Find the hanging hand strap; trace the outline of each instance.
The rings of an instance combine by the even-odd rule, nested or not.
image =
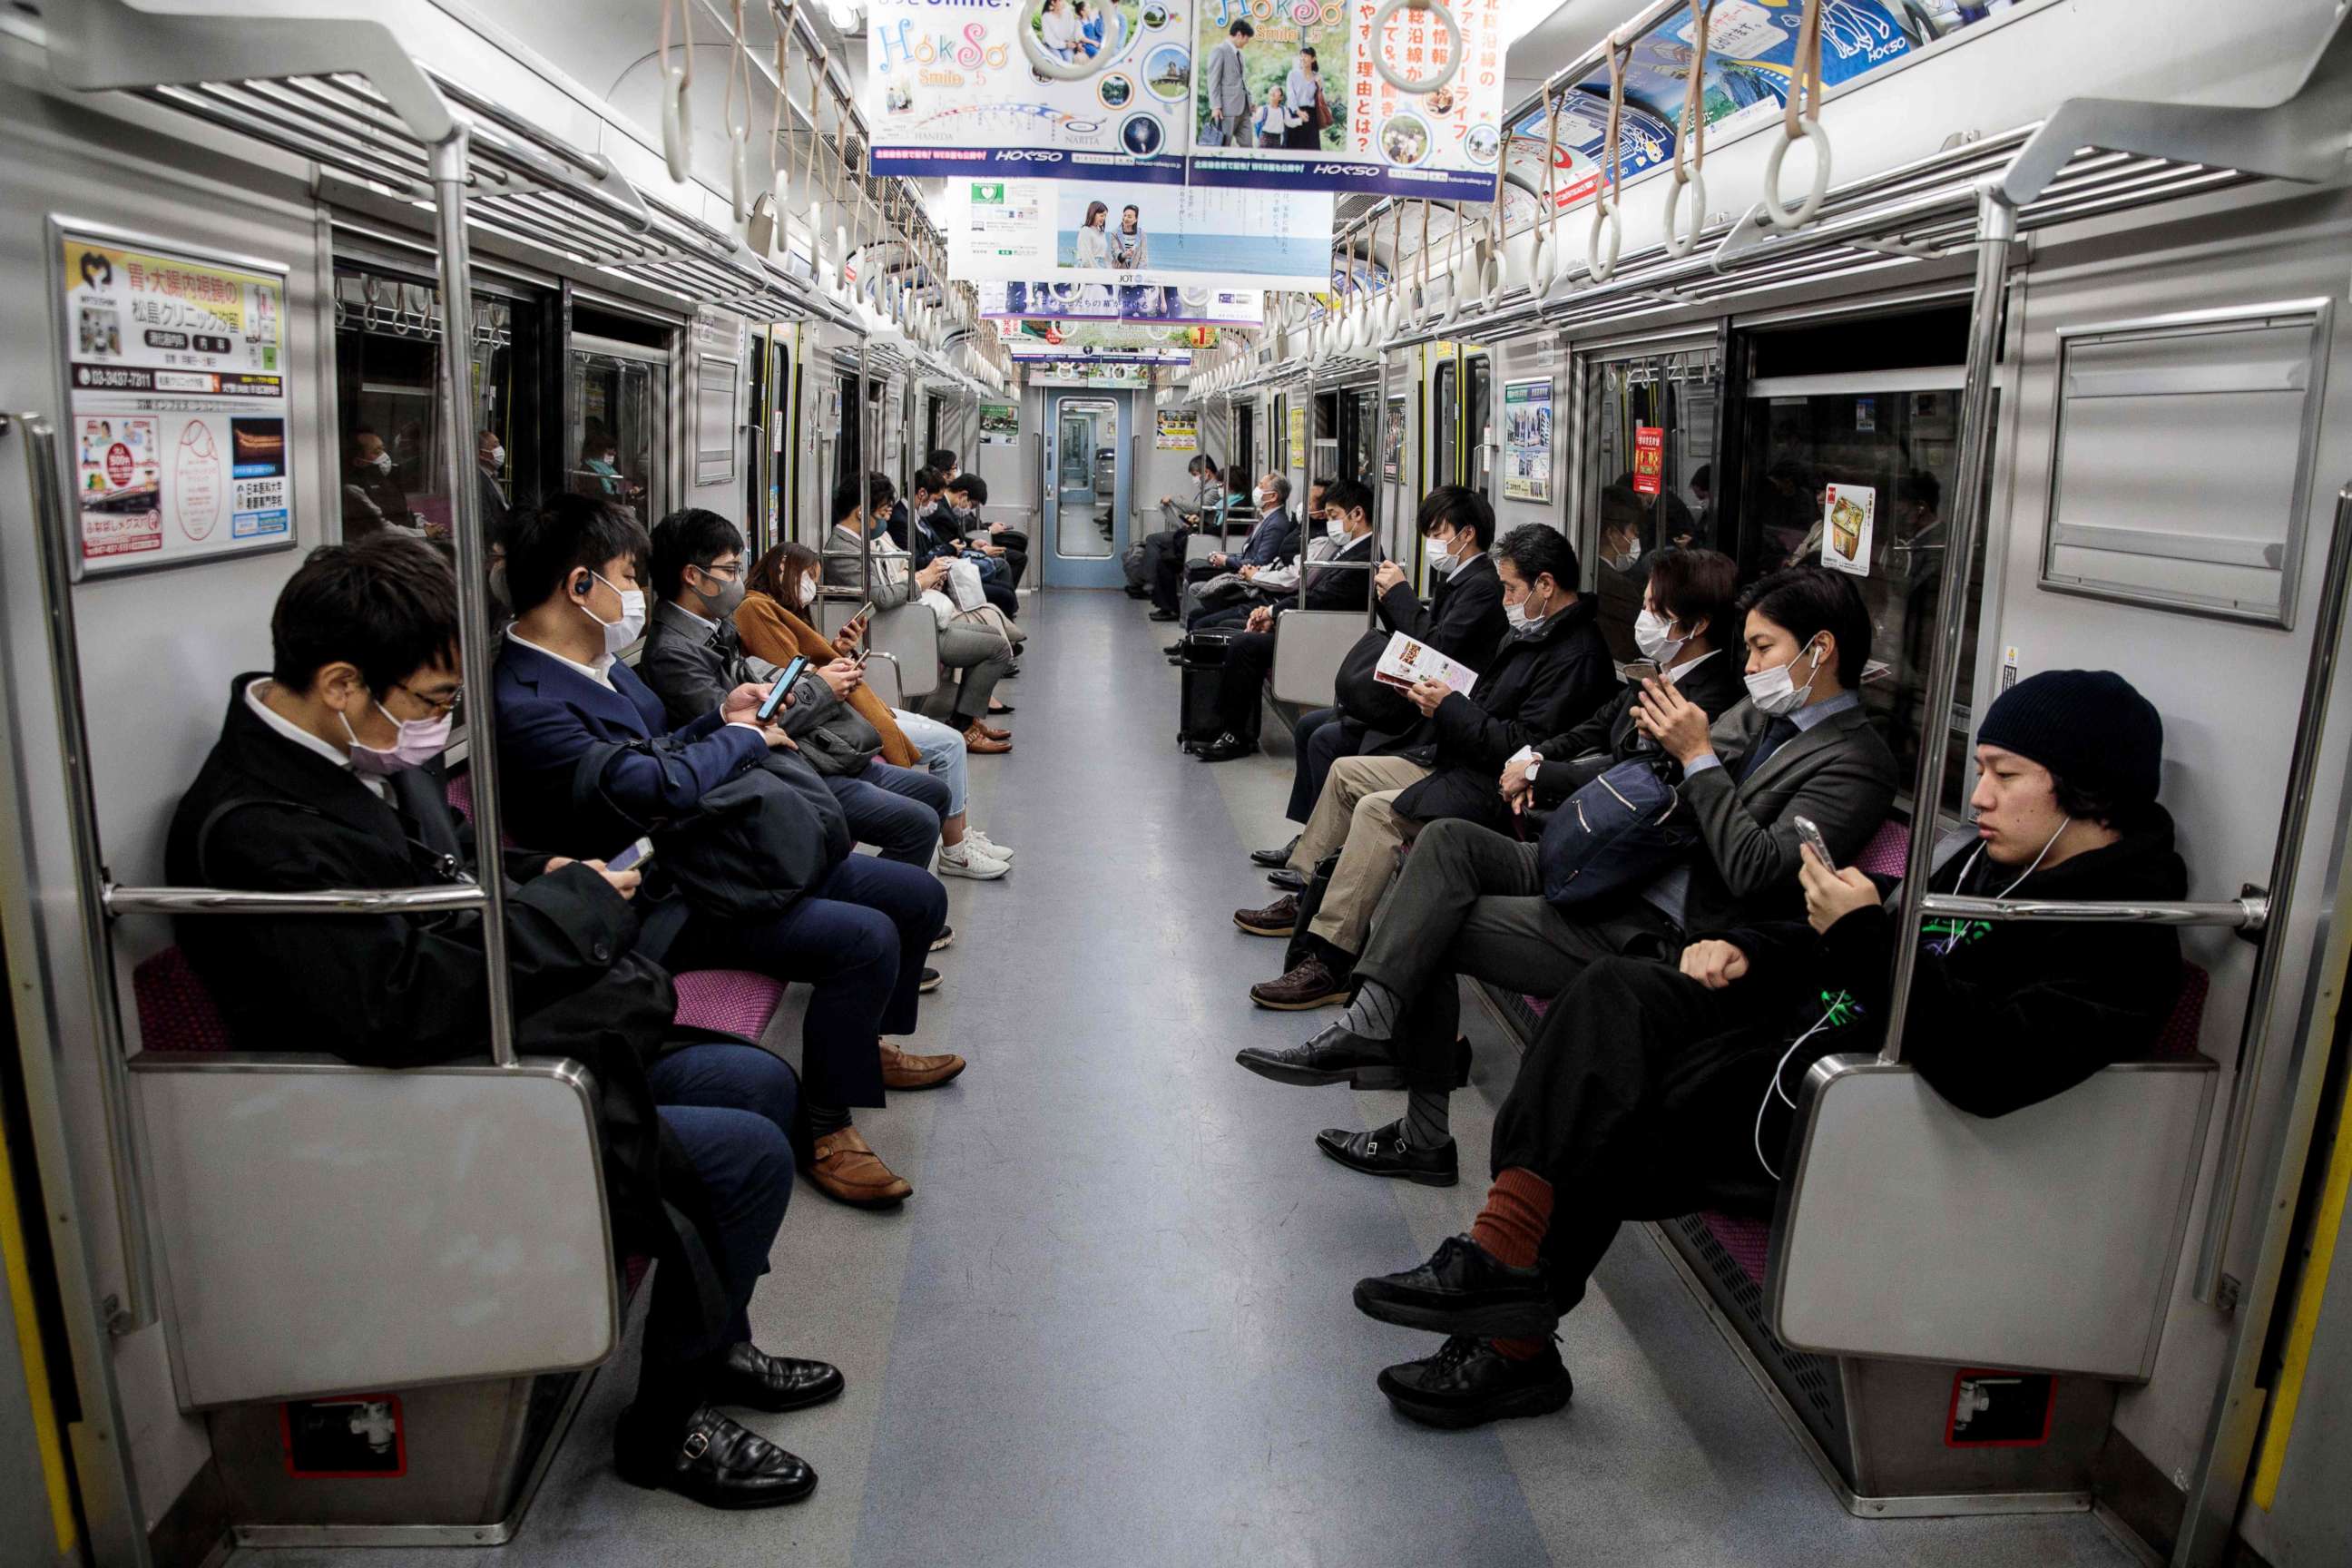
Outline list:
[[[1830,180],[1832,146],[1819,121],[1822,90],[1820,29],[1821,0],[1806,0],[1784,105],[1784,138],[1769,153],[1760,198],[1772,226],[1785,232],[1793,232],[1814,219],[1821,211]],[[1814,142],[1815,163],[1811,190],[1793,210],[1784,205],[1780,197],[1780,173],[1788,150],[1801,139]]]
[[[1668,188],[1664,228],[1668,254],[1679,259],[1696,249],[1707,205],[1703,174],[1706,120],[1704,99],[1704,79],[1709,54],[1708,38],[1712,0],[1692,0],[1692,53],[1681,125],[1673,148],[1673,179]],[[1691,186],[1692,215],[1687,234],[1678,231],[1677,214],[1685,185]],[[1691,161],[1688,170],[1685,165],[1685,143],[1690,144]]]
[[[1619,207],[1622,186],[1621,130],[1625,93],[1625,73],[1633,49],[1633,42],[1621,42],[1612,35],[1607,44],[1610,78],[1610,100],[1605,133],[1606,170],[1595,197],[1593,225],[1588,239],[1588,263],[1594,280],[1603,282],[1613,277],[1622,238],[1622,221]],[[1602,257],[1601,241],[1604,225],[1610,233],[1605,260]]]

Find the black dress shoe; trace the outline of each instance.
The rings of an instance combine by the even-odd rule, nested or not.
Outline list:
[[[1243,739],[1230,731],[1225,731],[1194,753],[1202,763],[1221,763],[1256,754],[1258,747],[1255,742]]]
[[[1296,893],[1307,891],[1307,879],[1304,875],[1286,868],[1269,872],[1267,879],[1268,883],[1278,889]]]
[[[824,1362],[768,1355],[746,1341],[730,1347],[711,1389],[709,1403],[716,1405],[747,1406],[773,1414],[808,1407],[837,1397],[846,1385],[839,1369]]]
[[[1403,1088],[1402,1071],[1386,1043],[1363,1040],[1335,1022],[1300,1046],[1279,1050],[1253,1047],[1237,1053],[1236,1062],[1260,1076],[1286,1084],[1310,1086],[1346,1082],[1361,1090]]]
[[[1382,1321],[1444,1333],[1528,1337],[1551,1333],[1559,1315],[1540,1268],[1516,1268],[1500,1262],[1465,1234],[1442,1242],[1429,1260],[1406,1272],[1361,1279],[1353,1291],[1355,1303],[1365,1314]]]
[[[1301,836],[1295,836],[1287,844],[1277,849],[1262,849],[1250,851],[1249,858],[1255,865],[1270,868],[1286,868]]]
[[[665,1444],[646,1442],[625,1427],[616,1446],[616,1467],[623,1478],[643,1488],[670,1489],[709,1507],[735,1510],[770,1507],[803,1501],[814,1491],[817,1472],[802,1459],[704,1405],[689,1417],[684,1432]]]
[[[1521,1361],[1505,1358],[1484,1339],[1456,1335],[1431,1357],[1386,1368],[1379,1374],[1378,1386],[1399,1413],[1421,1424],[1447,1428],[1469,1428],[1496,1419],[1545,1415],[1565,1407],[1572,1394],[1572,1380],[1552,1344],[1547,1343],[1539,1355]]]
[[[1180,617],[1177,612],[1155,609],[1149,614],[1148,620],[1156,623],[1171,623],[1177,621]]]
[[[1410,1142],[1402,1120],[1369,1132],[1328,1128],[1316,1136],[1317,1146],[1333,1161],[1362,1173],[1387,1177],[1401,1177],[1419,1184],[1451,1187],[1458,1182],[1457,1149],[1452,1139],[1437,1148],[1422,1148]]]
[[[1139,600],[1148,599],[1150,592],[1146,588],[1130,584],[1124,586],[1124,592],[1129,598]]]
[[[1166,646],[1163,651],[1168,657],[1174,658],[1181,653],[1184,642],[1181,641]]]

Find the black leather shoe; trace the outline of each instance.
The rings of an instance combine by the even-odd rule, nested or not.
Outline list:
[[[1132,599],[1139,600],[1148,599],[1150,595],[1148,589],[1130,584],[1124,587],[1125,595]]]
[[[1194,753],[1202,763],[1221,763],[1255,754],[1259,748],[1255,742],[1245,740],[1229,731],[1224,731]]]
[[[1178,642],[1166,646],[1162,652],[1171,658],[1176,658],[1181,652],[1184,645],[1181,640]]]
[[[1148,620],[1156,623],[1173,623],[1180,619],[1178,612],[1155,609],[1149,614]]]
[[[710,1507],[733,1510],[762,1508],[803,1501],[814,1491],[817,1473],[804,1461],[705,1405],[689,1416],[684,1433],[664,1445],[638,1441],[625,1426],[616,1448],[616,1467],[623,1478],[642,1488],[669,1489]]]
[[[1268,883],[1278,889],[1296,893],[1307,891],[1307,879],[1297,871],[1284,868],[1269,872],[1267,879]]]
[[[1419,1184],[1451,1187],[1458,1182],[1457,1149],[1452,1139],[1437,1148],[1422,1148],[1410,1143],[1402,1120],[1370,1132],[1328,1128],[1316,1136],[1317,1146],[1334,1161],[1361,1173],[1386,1177],[1401,1177]]]
[[[1428,1261],[1402,1273],[1363,1279],[1354,1289],[1355,1305],[1367,1315],[1385,1322],[1450,1334],[1531,1337],[1551,1333],[1559,1317],[1540,1268],[1513,1268],[1495,1258],[1466,1234],[1444,1240]]]
[[[1281,1083],[1310,1086],[1346,1082],[1360,1089],[1403,1088],[1402,1071],[1391,1053],[1388,1043],[1363,1040],[1335,1022],[1302,1045],[1280,1050],[1253,1047],[1237,1053],[1236,1062],[1256,1074]]]
[[[1456,1335],[1431,1357],[1386,1368],[1379,1374],[1378,1386],[1399,1413],[1421,1424],[1447,1428],[1469,1428],[1496,1419],[1545,1415],[1565,1407],[1572,1394],[1572,1380],[1552,1344],[1547,1343],[1539,1355],[1521,1361],[1505,1358],[1483,1339]]]
[[[845,1380],[839,1369],[824,1362],[768,1355],[746,1341],[730,1347],[709,1394],[712,1405],[745,1406],[771,1413],[780,1413],[803,1408],[831,1400],[844,1392]]]
[[[1286,867],[1300,838],[1295,835],[1290,842],[1278,849],[1262,849],[1251,851],[1248,858],[1255,865],[1271,868]]]

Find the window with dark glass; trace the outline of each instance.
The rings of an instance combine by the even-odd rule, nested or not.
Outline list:
[[[1614,657],[1622,662],[1638,657],[1632,626],[1643,603],[1648,568],[1659,550],[1717,543],[1713,467],[1722,370],[1720,355],[1712,345],[1626,355],[1595,362],[1587,367],[1581,514],[1575,536],[1588,587],[1600,603],[1600,626]]]
[[[1463,463],[1458,482],[1475,489],[1491,503],[1494,499],[1492,477],[1493,438],[1493,387],[1491,357],[1483,354],[1470,356],[1465,362],[1462,418]]]

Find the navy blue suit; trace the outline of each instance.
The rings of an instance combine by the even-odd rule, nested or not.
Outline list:
[[[802,1075],[806,1100],[824,1107],[882,1105],[884,1100],[877,1038],[916,1029],[923,961],[947,916],[944,889],[922,868],[850,854],[784,914],[764,921],[728,921],[694,913],[663,952],[647,954],[673,969],[746,968],[814,987],[803,1022]],[[619,809],[643,818],[692,810],[706,792],[767,752],[766,741],[751,728],[727,724],[717,710],[671,731],[659,700],[625,664],[613,664],[610,689],[537,648],[508,639],[495,672],[500,763],[517,824],[529,823],[534,841],[581,858],[604,858],[625,846],[630,830],[602,805],[575,806],[572,784],[580,758],[599,742],[625,743],[667,734],[685,743],[659,757],[619,755],[603,776],[604,793]]]

